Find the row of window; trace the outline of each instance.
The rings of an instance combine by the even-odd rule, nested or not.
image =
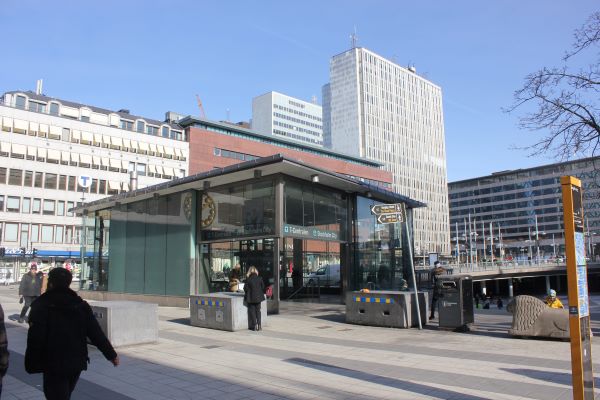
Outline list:
[[[6,244],[15,243],[22,247],[30,247],[36,243],[59,244],[79,244],[81,235],[81,226],[65,225],[35,224],[11,222],[4,222],[4,224],[0,223],[0,237]],[[93,228],[87,227],[87,241],[89,245],[93,245]]]
[[[303,117],[321,122],[322,122],[322,118],[306,113],[290,108],[276,104],[272,105],[275,109],[279,109],[286,112],[293,114],[299,115]]]
[[[159,157],[184,161],[186,160],[186,156],[181,149],[133,140],[99,134],[94,134],[86,132],[31,122],[4,117],[2,120],[2,131],[62,141],[72,143],[83,144],[103,148]]]
[[[275,112],[273,112],[273,116],[283,119],[285,119],[296,123],[305,125],[314,128],[322,130],[322,125],[309,122],[305,120],[292,117],[291,116]]]
[[[509,193],[507,194],[481,198],[458,201],[450,201],[450,207],[459,207],[491,203],[521,199],[531,199],[547,195],[557,195],[561,193],[561,187],[552,187],[550,188],[536,190],[532,190],[525,192]]]
[[[319,145],[323,145],[322,141],[316,139],[294,134],[294,133],[282,131],[274,128],[273,133],[275,134],[303,141],[309,143],[313,143]]]
[[[4,105],[13,106],[20,109],[78,120],[85,122],[99,123],[103,125],[115,126],[125,130],[134,131],[134,125],[136,132],[148,134],[148,135],[159,136],[159,130],[162,137],[181,141],[184,139],[182,131],[173,130],[170,126],[163,125],[159,126],[152,125],[143,120],[127,120],[117,114],[110,114],[110,115],[94,113],[88,108],[83,108],[79,109],[71,107],[67,107],[57,102],[51,102],[48,104],[41,102],[32,100],[28,100],[26,96],[20,95],[16,95],[13,104],[7,103]]]
[[[243,161],[247,161],[254,160],[260,157],[257,156],[233,151],[232,151],[219,148],[214,148],[214,150],[213,154],[216,156],[235,159]]]
[[[4,195],[0,195],[0,211],[25,214],[34,214],[52,216],[64,216],[71,217],[76,216],[70,210],[75,206],[75,202],[71,201],[56,200],[35,198],[14,196],[6,196],[6,201]]]
[[[317,132],[307,129],[293,125],[285,123],[286,122],[280,122],[274,119],[273,123],[275,126],[279,126],[285,128],[295,131],[306,133],[314,136],[321,137],[321,134]]]
[[[449,194],[450,199],[454,199],[466,197],[485,195],[522,189],[529,189],[533,187],[551,185],[560,185],[559,176],[554,178],[549,178],[523,182],[518,182],[497,186],[485,188],[468,190],[467,191],[455,192]],[[449,190],[451,191],[455,190],[454,184],[449,184]],[[560,189],[560,186],[557,188]]]
[[[0,185],[6,184],[16,186],[32,187],[39,188],[57,190],[82,192],[105,195],[110,195],[117,194],[122,191],[129,191],[129,184],[126,182],[122,182],[98,179],[93,179],[90,188],[84,189],[77,182],[77,176],[72,176],[32,171],[27,171],[11,168],[10,170],[4,167],[0,167]]]

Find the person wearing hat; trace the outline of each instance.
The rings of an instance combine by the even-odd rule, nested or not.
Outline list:
[[[556,296],[556,292],[555,290],[551,289],[548,294],[548,295],[545,300],[546,303],[549,307],[554,308],[560,309],[564,308],[563,304],[562,303]]]
[[[21,279],[18,293],[20,297],[19,303],[24,303],[18,320],[19,323],[23,323],[28,310],[32,302],[40,295],[41,287],[39,279],[37,277],[37,263],[31,263],[29,272],[23,275]]]

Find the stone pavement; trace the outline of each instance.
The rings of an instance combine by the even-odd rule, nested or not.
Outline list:
[[[570,347],[568,342],[508,338],[506,331],[510,324],[510,315],[501,310],[477,310],[475,331],[468,333],[457,333],[437,330],[433,325],[421,331],[416,329],[404,330],[348,325],[343,322],[343,307],[336,305],[320,305],[285,303],[281,315],[270,316],[268,325],[260,332],[245,331],[232,333],[189,326],[187,309],[160,307],[160,338],[159,343],[119,348],[122,365],[115,368],[93,347],[90,369],[82,374],[72,399],[141,399],[148,400],[171,399],[258,399],[455,399],[477,400],[486,399],[571,399]],[[40,375],[29,375],[24,372],[23,363],[27,327],[14,321],[19,308],[15,289],[2,287],[0,291],[0,300],[4,308],[11,356],[8,374],[4,379],[3,399],[43,399]],[[600,366],[599,333],[593,340],[597,371]],[[600,314],[600,297],[593,297],[592,312]],[[600,325],[594,321],[594,330],[600,329]]]

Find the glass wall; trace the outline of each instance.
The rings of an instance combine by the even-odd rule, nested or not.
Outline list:
[[[371,207],[379,202],[359,196],[356,202],[356,222],[354,232],[354,266],[349,275],[349,290],[358,290],[364,288],[379,290],[408,290],[412,283],[412,276],[410,268],[410,261],[408,251],[403,251],[409,244],[405,233],[405,229],[400,223],[388,224],[379,224],[376,218],[371,212]],[[408,227],[412,225],[412,212],[408,209]]]
[[[195,200],[194,192],[185,192],[165,196],[161,196],[125,205],[114,206],[110,211],[100,211],[96,213],[94,244],[94,261],[91,270],[87,272],[87,281],[82,288],[93,290],[106,290],[114,292],[189,296],[190,266],[194,256],[194,251],[191,238],[194,231],[194,224],[191,218]]]

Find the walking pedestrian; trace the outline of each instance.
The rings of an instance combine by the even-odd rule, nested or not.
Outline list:
[[[429,319],[431,320],[435,318],[435,311],[437,307],[438,300],[441,296],[441,286],[439,281],[439,277],[445,272],[444,268],[440,266],[440,261],[434,261],[434,267],[432,275],[432,285],[433,285],[431,306],[430,315]]]
[[[261,304],[265,299],[265,288],[263,280],[259,275],[258,271],[255,266],[251,266],[248,271],[246,281],[244,285],[245,299],[248,310],[248,325],[250,330],[261,331]]]
[[[115,367],[119,365],[119,357],[102,331],[88,303],[83,300],[69,288],[72,280],[71,272],[63,268],[53,268],[48,275],[48,289],[31,306],[25,358],[25,368],[28,373],[43,373],[43,390],[47,400],[69,400],[79,378],[81,371],[86,370],[89,362],[87,344],[87,339],[100,350],[106,359],[112,362]]]
[[[21,279],[18,293],[20,297],[19,303],[24,303],[18,320],[19,324],[24,322],[27,312],[33,301],[40,295],[41,287],[41,280],[38,279],[37,274],[37,263],[31,263],[29,272],[23,275],[22,279]]]

